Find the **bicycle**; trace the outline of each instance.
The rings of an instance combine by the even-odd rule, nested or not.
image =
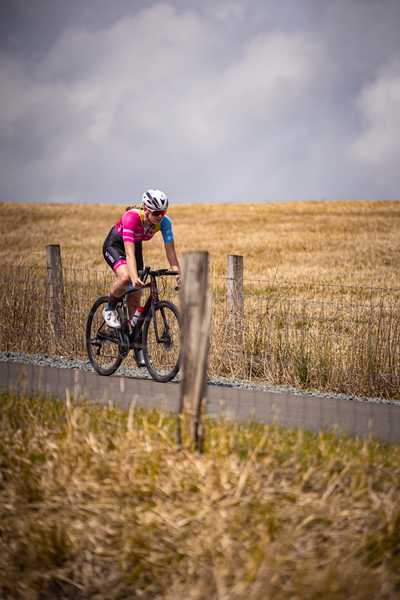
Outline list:
[[[119,367],[123,359],[127,358],[130,350],[134,351],[136,361],[138,361],[138,348],[141,332],[144,361],[147,369],[152,378],[159,382],[167,382],[174,378],[179,370],[180,346],[180,314],[178,308],[171,302],[167,300],[160,300],[156,278],[178,274],[178,272],[165,269],[152,270],[148,266],[138,274],[143,282],[143,287],[128,289],[117,304],[116,313],[121,325],[120,329],[111,328],[106,325],[102,313],[109,300],[109,296],[102,296],[94,303],[89,313],[86,328],[86,342],[88,357],[95,371],[101,375],[108,376],[114,373]],[[136,323],[131,328],[128,316],[126,298],[128,294],[143,288],[150,288],[150,294]],[[150,284],[145,282],[150,275]]]

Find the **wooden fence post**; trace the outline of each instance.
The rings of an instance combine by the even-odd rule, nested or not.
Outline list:
[[[60,247],[59,245],[48,245],[45,247],[46,251],[47,273],[49,288],[49,300],[51,332],[53,351],[56,347],[56,341],[61,332],[62,316],[61,312],[64,306],[64,297],[63,278],[61,258]]]
[[[202,434],[199,430],[200,416],[202,401],[206,402],[206,377],[211,311],[210,293],[208,285],[208,252],[204,251],[186,252],[182,257],[181,266],[181,278],[182,282],[180,295],[182,320],[181,327],[181,362],[182,374],[180,408],[180,413],[184,412],[184,420],[188,437],[196,449],[201,449],[202,443]],[[179,422],[178,440],[181,445],[181,418]]]
[[[243,327],[244,313],[243,278],[243,256],[235,255],[228,255],[227,270],[227,302],[228,320],[236,334],[239,334]]]

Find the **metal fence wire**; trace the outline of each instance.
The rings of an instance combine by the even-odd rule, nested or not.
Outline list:
[[[237,288],[227,277],[210,277],[212,301],[212,322],[210,338],[209,376],[223,376],[258,381],[272,385],[281,385],[358,395],[398,398],[400,386],[400,289],[396,289],[242,279]],[[103,294],[108,294],[114,278],[112,271],[95,271],[80,269],[62,269],[62,302],[58,306],[52,303],[52,291],[46,267],[2,266],[0,275],[1,287],[2,315],[0,331],[0,347],[2,351],[19,351],[28,353],[53,354],[86,359],[85,330],[87,315],[94,301]],[[174,291],[171,278],[167,278],[162,294],[179,305],[179,294]]]

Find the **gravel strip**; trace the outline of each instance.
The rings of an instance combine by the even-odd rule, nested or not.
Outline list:
[[[400,403],[395,401],[378,398],[361,397],[342,394],[328,394],[297,389],[292,387],[282,387],[258,385],[247,381],[234,380],[230,378],[221,378],[213,377],[207,381],[208,385],[252,390],[278,393],[320,397],[327,398],[336,398],[354,401],[387,404],[395,404],[400,405]],[[30,364],[41,366],[47,366],[66,369],[72,369],[86,371],[94,371],[89,361],[82,361],[60,356],[53,356],[36,354],[30,355],[24,353],[10,352],[0,352],[0,361]],[[145,368],[128,367],[121,365],[118,370],[119,375],[139,377],[143,379],[152,379]],[[173,381],[179,381],[180,377],[179,374]]]

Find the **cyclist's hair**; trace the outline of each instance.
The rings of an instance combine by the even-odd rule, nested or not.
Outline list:
[[[132,209],[142,209],[144,207],[144,203],[140,204],[138,204],[131,206],[126,207],[125,212],[126,212]]]

